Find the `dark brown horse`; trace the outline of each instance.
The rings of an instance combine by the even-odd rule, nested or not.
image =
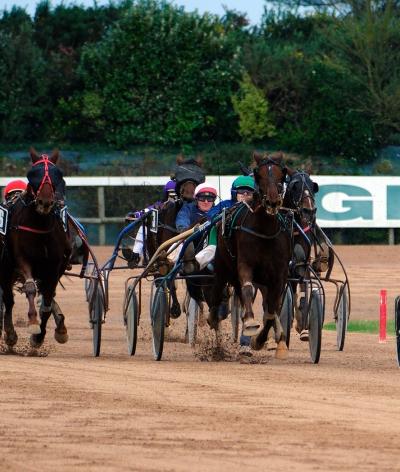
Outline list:
[[[57,200],[62,199],[65,185],[62,174],[56,165],[59,155],[58,151],[54,151],[51,156],[37,154],[35,150],[31,148],[32,167],[27,176],[29,184],[26,193],[22,194],[11,210],[9,226],[1,262],[0,283],[3,293],[3,300],[5,308],[4,319],[5,341],[8,346],[16,345],[17,337],[12,320],[12,309],[14,304],[13,287],[15,283],[20,283],[29,303],[28,320],[28,331],[31,335],[31,345],[40,346],[43,342],[46,331],[46,325],[51,312],[57,285],[67,266],[71,251],[70,243],[58,213]],[[63,315],[58,312],[55,316],[56,323],[55,338],[59,343],[65,343],[68,338]],[[43,296],[40,312],[41,320],[40,325],[38,318],[34,300],[38,290]]]
[[[318,227],[316,223],[316,211],[315,194],[319,189],[318,184],[312,180],[309,174],[304,171],[297,171],[290,174],[290,180],[287,186],[283,205],[285,209],[289,209],[293,211],[295,220],[298,226],[294,228],[293,234],[294,260],[295,266],[292,267],[292,277],[300,282],[292,281],[291,283],[292,291],[294,295],[294,301],[296,324],[296,329],[300,335],[300,339],[304,341],[308,341],[308,330],[306,329],[308,308],[306,301],[307,298],[305,294],[306,286],[302,281],[302,277],[310,278],[310,267],[318,274],[327,270],[329,259],[332,259],[329,249],[324,240],[319,238],[318,233]]]
[[[281,303],[281,297],[287,280],[291,251],[290,232],[284,218],[278,213],[282,204],[283,184],[287,171],[283,161],[283,155],[279,154],[269,155],[254,154],[255,163],[254,176],[258,189],[253,208],[241,204],[222,234],[222,227],[218,227],[218,242],[215,260],[215,281],[212,294],[212,304],[208,320],[211,328],[218,329],[218,307],[221,301],[221,295],[224,287],[227,282],[234,287],[245,308],[243,319],[243,334],[252,336],[252,348],[261,349],[267,339],[267,334],[272,326],[276,330],[278,346],[276,353],[277,358],[285,358],[287,354],[284,334],[281,327],[278,315]],[[259,323],[255,322],[252,307],[255,284],[259,287],[263,297],[263,328],[259,332]]]
[[[176,188],[177,196],[177,200],[163,203],[158,206],[158,225],[156,233],[150,231],[150,220],[147,224],[147,235],[146,244],[149,257],[151,258],[161,244],[177,235],[178,232],[175,224],[176,218],[179,211],[185,203],[190,202],[194,199],[194,194],[196,186],[205,180],[202,168],[203,163],[201,158],[184,160],[183,156],[178,156],[177,161],[177,166],[174,173],[174,177],[178,179]],[[170,311],[172,317],[176,318],[180,316],[181,310],[174,284],[171,288],[172,303]],[[159,271],[161,275],[165,275],[171,266],[165,256],[161,255],[157,261]]]

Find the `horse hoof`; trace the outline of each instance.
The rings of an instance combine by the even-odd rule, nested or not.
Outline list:
[[[250,345],[252,349],[258,351],[262,349],[263,345],[263,344],[258,343],[257,338],[258,337],[254,336],[252,337],[251,338]]]
[[[36,348],[37,348],[41,347],[44,341],[44,337],[41,337],[37,335],[31,335],[30,338],[30,343],[31,347]]]
[[[242,357],[246,357],[248,358],[253,356],[252,350],[250,346],[245,345],[241,345],[239,349],[239,358]]]
[[[268,351],[276,350],[277,348],[277,344],[274,338],[270,338],[267,340],[266,347]]]
[[[18,339],[16,332],[9,334],[5,333],[4,340],[6,344],[8,347],[12,347],[17,343]]]
[[[300,340],[306,342],[310,341],[309,340],[309,335],[308,330],[302,330],[300,334]]]
[[[68,341],[69,337],[67,333],[62,333],[64,334],[58,333],[56,330],[54,333],[54,337],[57,342],[61,344],[65,344]]]
[[[252,318],[249,319],[245,320],[243,323],[243,335],[252,337],[258,334],[259,329],[261,325]]]
[[[280,341],[277,346],[275,354],[275,358],[279,360],[286,360],[288,357],[288,350],[285,342],[284,341]]]
[[[171,308],[170,315],[171,318],[176,319],[180,317],[181,315],[181,310],[179,305],[176,307],[172,306]]]
[[[36,324],[31,323],[28,326],[28,333],[32,335],[37,335],[41,333],[41,329],[39,324],[35,323]]]

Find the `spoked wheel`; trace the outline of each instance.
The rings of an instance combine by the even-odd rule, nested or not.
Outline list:
[[[395,327],[396,337],[397,353],[397,358],[399,368],[400,366],[400,296],[397,296],[395,300]]]
[[[241,318],[242,312],[242,308],[241,304],[240,299],[235,293],[231,298],[231,315],[232,337],[232,341],[237,342],[239,334],[239,325]]]
[[[190,297],[187,312],[187,319],[188,341],[192,348],[195,344],[197,339],[197,333],[199,314],[199,306],[194,299]]]
[[[89,302],[91,298],[91,294],[93,290],[95,282],[92,278],[85,278],[85,285],[86,301]],[[88,264],[85,271],[85,275],[95,275],[96,271],[95,267],[93,263],[88,263]]]
[[[93,353],[96,358],[100,355],[102,324],[104,320],[103,313],[104,315],[104,302],[103,293],[100,286],[98,282],[94,282],[93,291],[90,304],[90,321],[93,332],[92,338],[93,342]]]
[[[311,358],[312,362],[315,364],[319,362],[320,354],[321,350],[322,332],[323,307],[322,302],[322,298],[319,289],[312,289],[311,299],[308,319],[309,337],[309,346]]]
[[[137,333],[139,318],[139,310],[136,292],[134,290],[132,285],[129,285],[127,289],[126,296],[126,300],[124,306],[124,323],[126,331],[128,353],[131,357],[135,354],[137,341]]]
[[[152,337],[152,343],[154,359],[158,361],[161,360],[163,351],[164,337],[164,333],[167,314],[168,306],[168,300],[165,285],[161,284],[155,289],[153,300],[151,302],[151,309],[150,313],[151,315]]]
[[[348,315],[348,300],[347,291],[345,286],[343,286],[341,292],[338,308],[335,321],[336,323],[337,345],[337,350],[342,351],[344,347],[346,331],[347,329]]]
[[[282,305],[280,315],[280,320],[283,331],[286,337],[286,344],[289,348],[290,340],[290,335],[293,319],[294,306],[293,301],[293,295],[292,290],[290,286],[288,286],[285,295]]]

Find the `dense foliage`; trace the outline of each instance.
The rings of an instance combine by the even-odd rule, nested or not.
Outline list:
[[[190,13],[164,0],[130,0],[88,8],[64,4],[52,9],[48,0],[38,3],[33,19],[21,8],[1,12],[0,20],[0,143],[13,143],[35,141],[65,143],[97,143],[123,149],[140,144],[177,147],[193,150],[207,143],[261,143],[272,148],[282,148],[309,156],[329,156],[359,163],[369,161],[379,146],[398,142],[400,133],[400,84],[398,70],[400,55],[400,3],[394,0],[345,0],[339,1],[285,0],[286,9],[266,11],[260,25],[251,28],[243,14],[229,10],[222,18],[208,14]],[[218,164],[229,169],[229,155]],[[312,6],[312,10],[297,10],[298,5]],[[212,155],[210,162],[219,161]]]

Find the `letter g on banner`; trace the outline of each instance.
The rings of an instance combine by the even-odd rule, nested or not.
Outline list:
[[[333,184],[331,185],[321,185],[318,194],[316,194],[317,200],[317,216],[319,220],[342,221],[359,219],[368,220],[373,220],[373,203],[371,193],[363,188],[358,186],[342,184]]]

